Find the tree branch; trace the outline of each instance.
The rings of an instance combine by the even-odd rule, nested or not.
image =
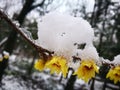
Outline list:
[[[49,54],[50,57],[54,52],[52,52],[48,50],[43,48],[35,43],[25,35],[17,25],[13,23],[11,19],[9,18],[8,17],[1,9],[0,11],[0,18],[3,19],[8,23],[9,23],[9,24],[13,29],[15,31],[18,33],[28,42],[42,55],[43,59],[47,59]],[[48,54],[48,55],[47,56],[47,54]]]
[[[6,36],[0,43],[0,48],[5,44],[8,38]]]
[[[0,10],[0,18],[3,19],[8,23],[9,23],[9,24],[13,29],[13,30],[17,32],[28,42],[37,50],[35,51],[39,51],[38,52],[42,57],[45,61],[46,60],[51,57],[54,52],[52,51],[48,51],[50,50],[45,49],[34,42],[34,40],[30,40],[32,39],[28,38],[27,34],[26,36],[17,25],[13,23],[11,19],[9,18],[8,17],[4,12]],[[106,64],[112,66],[110,67],[114,67],[114,64],[108,60],[106,60],[102,58],[101,62],[103,63],[101,64]],[[73,56],[74,59],[81,60],[79,57],[75,57]]]
[[[45,1],[45,0],[42,1],[42,2],[36,5],[30,7],[30,10],[37,8],[35,7],[39,7],[43,6],[43,5]]]

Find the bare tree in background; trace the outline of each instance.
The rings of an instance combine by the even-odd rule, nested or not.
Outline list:
[[[37,7],[42,7],[44,3],[45,0],[42,1],[41,3],[34,6],[33,5],[33,4],[35,0],[26,0],[22,9],[19,15],[18,14],[18,18],[17,16],[16,19],[19,23],[21,26],[26,16],[29,12]],[[7,51],[8,52],[11,54],[13,52],[14,46],[16,42],[17,36],[17,32],[13,31],[11,31],[9,35],[3,50]],[[0,62],[0,83],[2,79],[2,77],[3,75],[5,70],[8,65],[8,60],[2,60],[4,61]]]

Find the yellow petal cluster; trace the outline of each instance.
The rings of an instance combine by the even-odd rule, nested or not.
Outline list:
[[[95,60],[83,60],[82,59],[81,64],[78,69],[74,74],[74,75],[78,75],[78,78],[80,78],[86,82],[88,82],[91,78],[95,77],[95,73],[98,73],[99,71],[97,66],[94,61]]]
[[[40,59],[38,60],[37,60],[34,66],[35,69],[40,71],[44,70],[45,64],[46,63],[45,60]]]
[[[3,55],[5,56],[0,55],[0,62],[4,61],[2,60],[4,59],[8,59],[9,57],[9,55]]]
[[[4,55],[4,58],[7,59],[9,58],[9,55]]]
[[[51,72],[51,74],[55,72],[58,74],[61,72],[62,72],[64,77],[66,77],[68,70],[66,59],[63,57],[55,56],[47,63],[46,64],[46,68],[50,68]]]
[[[3,60],[3,57],[0,57],[0,62],[4,61]]]
[[[51,74],[55,73],[60,74],[58,73],[62,72],[64,77],[66,77],[68,70],[68,68],[67,63],[65,58],[57,56],[53,56],[51,60],[45,61],[46,60],[41,60],[41,59],[36,62],[34,66],[35,68],[36,69],[40,71],[44,70],[45,68],[49,68],[51,72]]]
[[[115,68],[111,68],[108,73],[106,77],[106,78],[110,78],[109,79],[114,81],[115,85],[117,82],[120,82],[120,66],[116,66]]]

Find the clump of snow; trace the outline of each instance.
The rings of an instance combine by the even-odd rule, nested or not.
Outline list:
[[[118,56],[115,56],[113,61],[111,62],[116,65],[120,65],[120,55],[116,55]]]
[[[94,60],[98,65],[99,63],[99,57],[95,47],[94,48],[93,42],[94,36],[94,32],[89,23],[85,20],[79,17],[74,17],[70,15],[56,12],[52,12],[42,17],[42,21],[40,18],[40,22],[38,19],[38,40],[36,40],[40,46],[51,51],[54,51],[54,54],[60,56],[62,56],[66,58],[68,63],[67,63],[69,67],[71,67],[75,70],[79,67],[81,59],[82,60]],[[79,60],[74,60],[74,59],[78,59]],[[82,48],[80,47],[83,46]],[[76,57],[78,58],[73,58]]]
[[[93,45],[89,45],[85,47],[86,48],[82,50],[78,50],[77,52],[78,56],[79,57],[83,60],[93,60],[98,63],[99,63],[99,57],[96,49]]]
[[[79,48],[74,44],[80,44],[84,43],[87,45],[85,46],[90,45],[91,45],[93,40],[94,34],[94,32],[90,25],[87,21],[82,19],[82,18],[75,17],[65,14],[56,12],[52,12],[48,14],[43,17],[41,23],[39,20],[38,23],[38,39],[39,45],[40,45],[45,48],[51,51],[53,51],[57,54],[61,55],[61,54],[65,56],[72,56],[73,52],[74,52]]]

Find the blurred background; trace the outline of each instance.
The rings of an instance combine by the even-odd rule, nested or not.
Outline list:
[[[32,37],[37,40],[37,23],[36,21],[46,14],[52,11],[58,11],[60,12],[69,14],[75,17],[81,17],[87,20],[91,25],[94,30],[95,34],[94,43],[95,47],[96,47],[100,57],[102,57],[106,59],[113,60],[116,55],[120,54],[120,1],[118,0],[0,0],[0,9],[4,11],[8,16],[8,17],[12,19],[15,24],[20,24],[20,26],[32,33]],[[42,72],[39,72],[34,69],[34,62],[39,58],[38,54],[34,48],[23,38],[16,32],[13,29],[4,19],[0,18],[0,54],[2,56],[6,50],[10,55],[8,59],[3,59],[3,60],[0,64],[0,90],[120,90],[120,83],[114,84],[113,85],[113,81],[109,81],[111,80],[105,78],[107,73],[109,69],[109,66],[105,65],[101,66],[100,69],[100,74],[98,75],[94,78],[87,84],[85,84],[82,80],[78,80],[75,76],[71,75],[72,70],[70,70],[67,78],[65,79],[60,75],[50,75],[48,71],[46,70]]]

